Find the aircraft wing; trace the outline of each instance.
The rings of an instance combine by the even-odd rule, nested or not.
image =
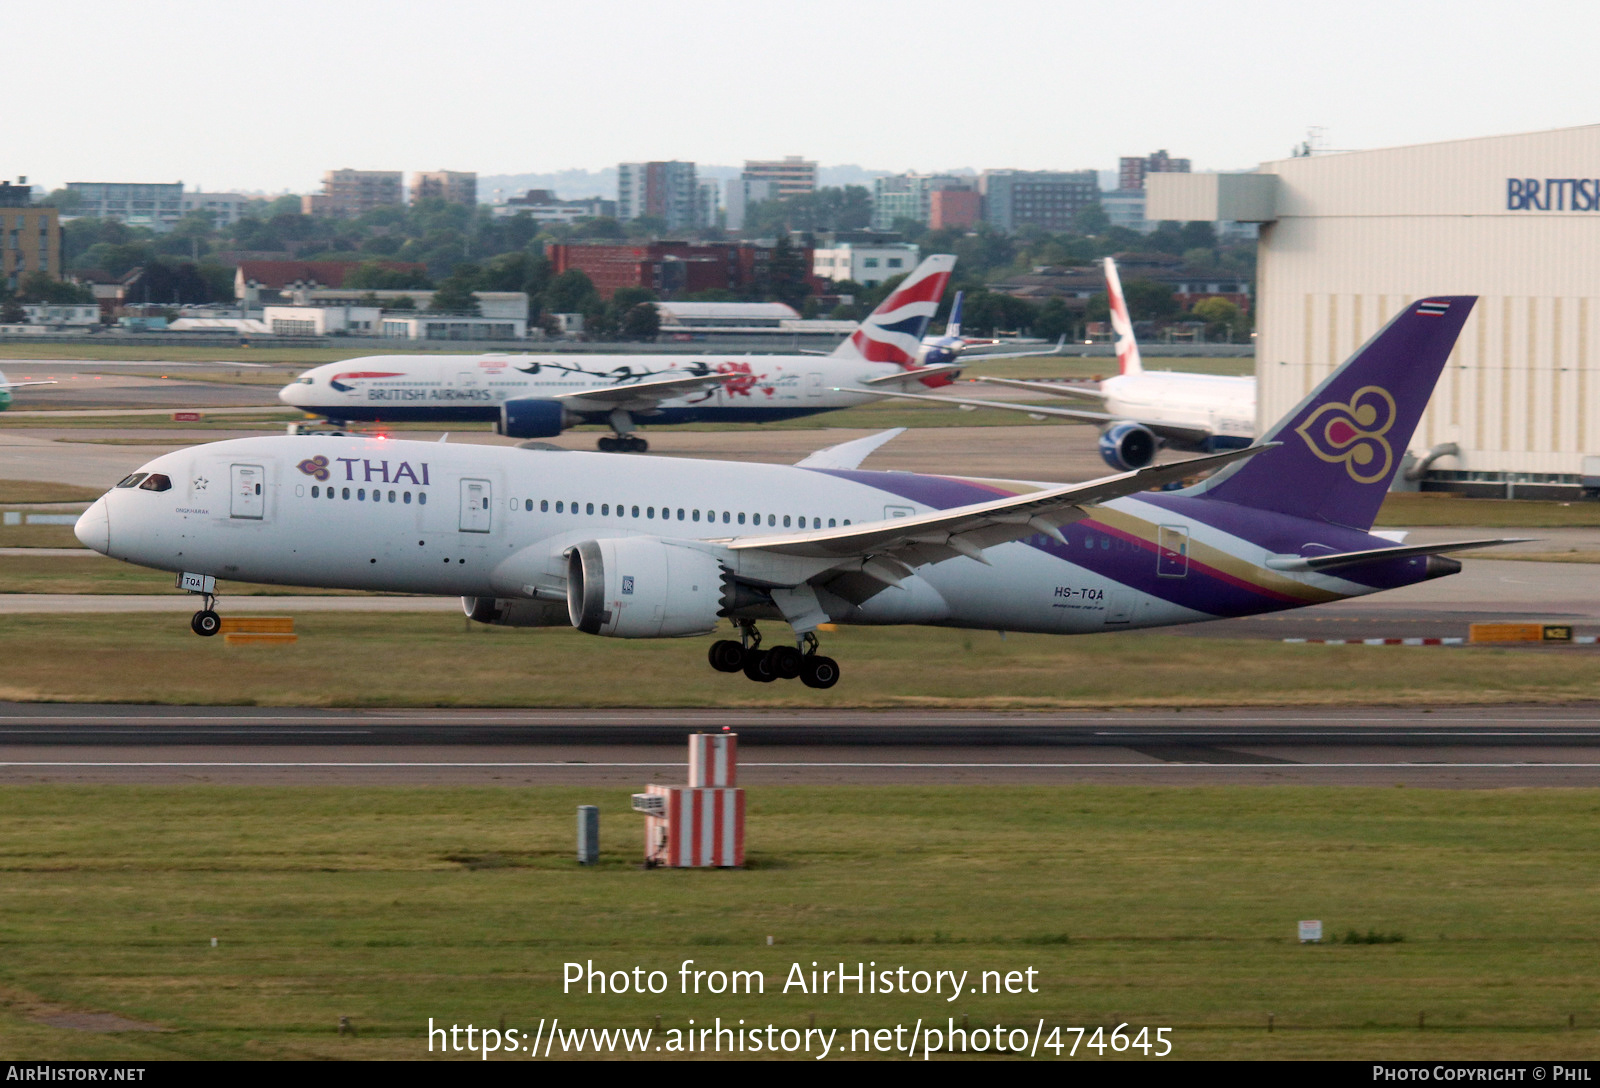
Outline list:
[[[1103,403],[1106,394],[1102,390],[1085,386],[991,377],[980,377],[968,379],[973,382],[998,385],[1051,396],[1079,397]]]
[[[1524,542],[1536,538],[1502,538],[1469,540],[1373,549],[1313,556],[1274,556],[1266,559],[1266,567],[1286,571],[1320,571],[1364,563],[1404,557],[1431,555]]]
[[[1155,487],[1259,453],[1271,446],[1257,446],[1114,475],[1091,481],[914,516],[776,536],[740,537],[717,541],[735,553],[755,551],[812,559],[859,560],[854,567],[891,586],[910,575],[912,567],[964,555],[986,563],[982,550],[1039,533],[1063,541],[1059,527],[1087,517],[1086,507]]]
[[[0,382],[0,388],[8,389],[42,385],[59,384],[54,380],[40,380],[36,381],[10,382]]]
[[[714,389],[737,376],[732,374],[712,374],[693,376],[664,376],[625,385],[616,385],[558,394],[554,398],[575,411],[582,412],[612,411],[618,410],[646,412],[656,407],[663,401],[690,394]]]
[[[816,451],[796,463],[796,467],[819,469],[843,469],[848,470],[858,468],[864,459],[878,448],[904,432],[908,428],[900,427],[883,431],[869,436],[839,444]]]
[[[1035,419],[1054,417],[1097,423],[1135,422],[1159,436],[1188,443],[1200,443],[1211,437],[1213,432],[1206,428],[1077,409],[1032,405],[947,396],[894,392],[857,388],[848,390],[835,388],[836,392],[851,392],[880,397],[917,400],[968,408],[990,408],[1023,413]]]

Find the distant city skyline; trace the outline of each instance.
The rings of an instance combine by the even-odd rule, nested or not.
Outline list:
[[[29,43],[8,60],[13,85],[39,89],[7,110],[0,175],[57,189],[69,181],[175,182],[212,191],[313,192],[327,169],[476,171],[481,177],[615,168],[616,163],[676,159],[726,166],[788,155],[869,170],[939,172],[952,169],[1113,170],[1119,158],[1165,148],[1201,170],[1240,169],[1287,156],[1315,124],[1330,149],[1387,147],[1594,123],[1600,71],[1589,56],[1593,11],[1572,0],[1536,0],[1513,11],[1482,0],[1344,3],[1337,11],[1250,0],[1210,7],[1168,0],[1136,0],[1117,6],[1058,0],[999,0],[993,3],[814,0],[804,15],[727,0],[687,0],[666,6],[603,0],[572,7],[469,0],[447,9],[414,0],[285,0],[264,11],[183,0],[155,0],[131,20],[124,5],[82,0],[72,21],[103,19],[115,34],[70,34],[55,8],[17,6],[4,17],[6,40]]]

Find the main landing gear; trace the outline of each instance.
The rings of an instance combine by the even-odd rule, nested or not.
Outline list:
[[[760,648],[761,636],[752,623],[740,624],[740,640],[719,640],[711,645],[708,655],[710,664],[716,671],[731,673],[742,671],[746,677],[759,683],[769,683],[779,679],[799,679],[808,687],[820,689],[830,688],[838,682],[840,671],[838,663],[832,658],[820,654],[818,641],[813,633],[805,633],[799,646],[780,645],[766,651]]]
[[[203,594],[205,606],[191,617],[191,629],[198,635],[208,637],[213,636],[219,632],[221,620],[215,609],[215,598],[213,594]]]
[[[634,433],[635,427],[631,414],[621,408],[613,410],[609,415],[608,421],[615,435],[600,438],[597,443],[598,449],[603,452],[645,453],[650,448],[646,440]]]
[[[625,434],[614,436],[605,436],[598,439],[597,443],[598,449],[602,452],[644,453],[648,451],[649,447],[648,441],[634,434]]]

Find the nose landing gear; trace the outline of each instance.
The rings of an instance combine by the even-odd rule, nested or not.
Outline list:
[[[796,646],[779,645],[769,650],[760,649],[761,635],[752,622],[739,623],[740,640],[719,640],[711,645],[708,655],[711,666],[718,671],[728,673],[743,672],[747,678],[759,683],[770,683],[780,679],[800,679],[805,686],[818,689],[832,688],[838,681],[841,672],[837,661],[819,653],[819,644],[814,633],[807,632]]]

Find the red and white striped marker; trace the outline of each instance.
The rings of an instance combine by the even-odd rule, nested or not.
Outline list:
[[[736,786],[737,734],[725,732],[712,734],[699,733],[689,735],[689,759],[688,786],[692,788],[721,787]]]
[[[1394,645],[1419,646],[1462,645],[1466,640],[1462,637],[1412,637],[1406,638],[1327,639],[1315,638],[1288,638],[1281,640],[1285,643],[1329,645]]]
[[[744,790],[735,788],[698,788],[652,784],[647,787],[648,794],[664,796],[665,810],[662,816],[646,816],[646,858],[668,867],[739,867],[744,862]]]

